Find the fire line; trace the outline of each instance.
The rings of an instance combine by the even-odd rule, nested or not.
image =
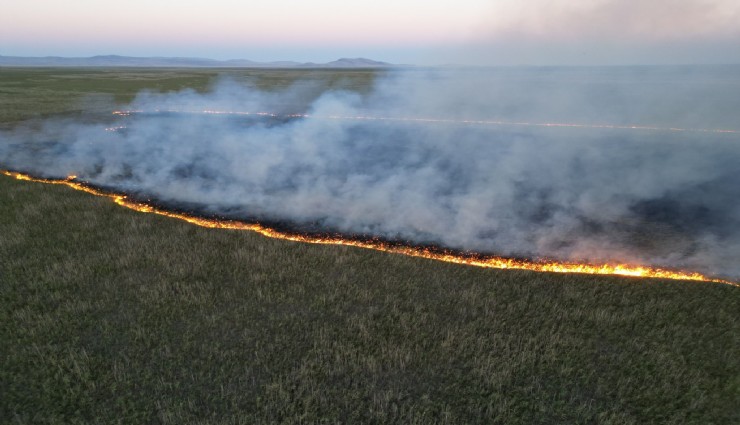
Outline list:
[[[196,216],[167,210],[129,199],[127,195],[105,192],[77,179],[76,175],[71,175],[64,179],[52,179],[40,178],[14,171],[0,170],[4,175],[25,181],[68,186],[73,189],[97,196],[109,198],[118,205],[143,213],[151,213],[181,220],[199,226],[209,228],[253,231],[267,237],[313,244],[336,245],[350,246],[452,263],[486,268],[527,270],[538,272],[570,273],[670,279],[677,280],[705,281],[740,286],[740,284],[725,280],[708,277],[696,272],[671,270],[644,266],[635,266],[624,264],[586,264],[549,261],[545,262],[516,259],[494,256],[481,256],[465,255],[448,251],[437,251],[410,245],[396,245],[374,240],[357,240],[333,236],[322,236],[287,233],[258,224],[232,220],[221,220]]]
[[[557,128],[603,129],[610,130],[636,130],[660,132],[736,134],[740,134],[740,130],[728,129],[694,128],[668,127],[637,125],[594,124],[550,122],[536,122],[493,120],[456,119],[415,117],[397,117],[366,115],[318,115],[303,113],[284,113],[212,110],[189,110],[167,109],[156,109],[152,110],[127,110],[113,111],[113,115],[128,116],[139,114],[157,114],[161,113],[180,114],[223,115],[246,116],[276,118],[310,118],[334,120],[374,121],[424,123],[496,126],[536,127]],[[124,126],[107,128],[108,131],[116,131]]]

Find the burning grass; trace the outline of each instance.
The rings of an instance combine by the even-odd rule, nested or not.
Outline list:
[[[653,277],[680,280],[705,281],[739,286],[731,281],[708,277],[698,273],[624,264],[593,264],[510,258],[472,253],[462,253],[436,247],[420,247],[397,242],[359,236],[348,236],[337,234],[315,233],[305,233],[294,230],[284,230],[257,222],[248,222],[218,218],[209,218],[172,210],[149,203],[140,202],[125,195],[99,189],[77,180],[76,176],[70,176],[65,179],[47,179],[34,177],[26,174],[4,170],[1,174],[21,180],[48,184],[65,185],[79,191],[111,199],[118,205],[138,212],[155,214],[184,221],[194,225],[207,228],[250,231],[272,238],[315,244],[349,246],[464,265],[489,268],[559,273],[575,273],[605,275],[617,275],[635,277]]]

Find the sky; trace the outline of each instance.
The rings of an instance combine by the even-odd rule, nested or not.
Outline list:
[[[474,65],[568,65],[675,64],[740,63],[740,0],[433,0],[314,0],[251,1],[239,0],[131,0],[115,2],[96,0],[0,0],[0,56],[87,56],[109,54],[136,56],[178,56],[267,61],[284,60],[324,62],[343,57],[364,57],[390,62],[423,65],[461,64]]]

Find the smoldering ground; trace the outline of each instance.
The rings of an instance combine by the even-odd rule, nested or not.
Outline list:
[[[260,220],[285,221],[300,227],[444,246],[459,250],[506,255],[592,261],[613,261],[684,268],[727,277],[740,275],[740,134],[693,130],[738,129],[736,117],[740,107],[740,73],[736,67],[694,68],[521,68],[485,70],[393,72],[377,81],[371,92],[323,91],[300,83],[283,90],[263,91],[250,84],[222,80],[210,92],[143,93],[123,109],[147,112],[109,118],[109,123],[84,122],[78,119],[55,119],[24,124],[0,134],[1,166],[52,178],[75,174],[82,180],[167,204],[188,205],[199,212]],[[271,112],[274,116],[202,114],[197,111]],[[544,127],[525,123],[593,124],[597,127]],[[406,117],[441,119],[445,122],[397,120]],[[493,120],[498,122],[471,124],[462,120]],[[360,116],[393,118],[385,120],[356,119]],[[604,124],[616,126],[645,128],[603,128]]]

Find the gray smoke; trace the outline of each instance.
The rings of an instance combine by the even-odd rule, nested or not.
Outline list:
[[[251,85],[223,80],[209,92],[143,93],[125,108],[150,112],[114,118],[104,123],[65,119],[31,122],[0,134],[0,166],[58,178],[73,174],[86,181],[201,213],[287,223],[309,231],[335,231],[485,253],[570,260],[617,261],[692,269],[725,277],[740,277],[740,134],[733,133],[422,122],[416,121],[336,119],[331,116],[412,117],[542,123],[559,123],[713,129],[738,127],[737,114],[740,109],[740,73],[737,67],[693,68],[521,68],[486,70],[392,72],[377,81],[371,93],[325,90],[300,82],[284,90],[262,91]],[[165,110],[191,111],[218,110],[278,113],[275,117],[170,113]],[[291,113],[309,113],[309,118],[289,118]],[[104,131],[117,124],[127,127],[118,131]]]

